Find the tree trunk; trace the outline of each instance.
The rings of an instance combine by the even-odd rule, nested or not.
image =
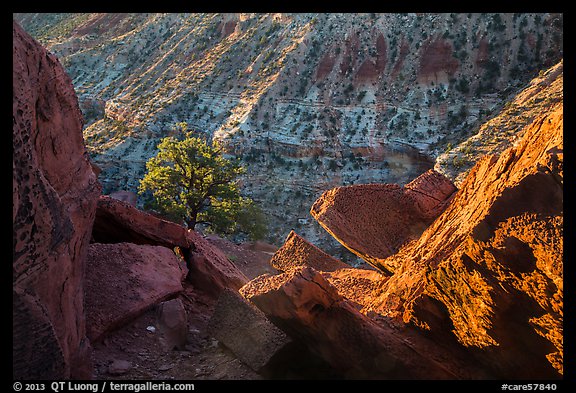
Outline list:
[[[185,219],[185,222],[189,230],[194,230],[197,222],[197,216],[195,213],[194,215],[190,217]]]

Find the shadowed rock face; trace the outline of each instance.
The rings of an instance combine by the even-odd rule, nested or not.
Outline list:
[[[178,259],[171,249],[160,246],[138,245],[127,243],[105,244],[94,243],[89,245],[88,262],[86,277],[86,306],[87,334],[92,342],[100,340],[104,334],[135,318],[151,307],[169,298],[177,295],[183,290],[181,282],[185,276],[185,270],[183,262]]]
[[[403,187],[393,184],[370,184],[349,186],[336,188],[323,193],[311,208],[311,214],[323,227],[345,246],[364,260],[382,271],[392,273],[398,266],[382,260],[397,251],[407,241],[416,239],[433,220],[442,212],[456,188],[448,179],[433,170],[429,170],[410,183]]]
[[[275,323],[291,336],[306,343],[311,350],[318,354],[347,379],[398,379],[413,378],[452,379],[458,377],[450,369],[423,355],[420,351],[426,351],[424,347],[415,350],[390,326],[379,325],[355,309],[321,274],[310,267],[303,266],[277,276],[263,276],[250,282],[240,290],[241,294],[255,304]]]
[[[273,359],[276,354],[281,352],[283,348],[293,342],[286,334],[269,321],[262,312],[243,298],[235,291],[225,289],[220,296],[214,312],[209,323],[209,328],[213,332],[213,336],[234,352],[236,356],[256,371],[262,371]]]
[[[178,247],[183,254],[189,269],[188,280],[197,287],[211,293],[217,297],[223,288],[233,288],[237,290],[248,281],[245,275],[228,259],[224,253],[200,235],[177,224],[159,218],[139,210],[128,203],[106,196],[101,196],[98,201],[98,206],[94,223],[93,238],[95,242],[108,243],[116,243],[125,242],[137,244],[160,245],[171,249]]]
[[[89,343],[86,337],[83,300],[84,293],[83,280],[86,253],[100,188],[89,162],[82,135],[82,118],[72,84],[58,60],[23,31],[17,24],[13,23],[13,295],[13,379],[44,379],[91,378]]]

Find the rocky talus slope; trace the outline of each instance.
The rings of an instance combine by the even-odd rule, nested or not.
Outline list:
[[[232,14],[82,13],[78,14],[14,14],[14,18],[62,60],[73,81],[86,120],[85,135],[87,147],[95,163],[103,169],[100,178],[105,194],[120,190],[135,191],[144,173],[146,160],[155,154],[159,138],[180,133],[180,121],[203,136],[224,140],[231,154],[241,157],[248,169],[242,189],[263,207],[270,220],[270,240],[280,245],[292,229],[340,259],[349,256],[305,211],[327,189],[355,184],[376,183],[405,184],[434,166],[436,157],[469,138],[540,71],[560,61],[563,51],[563,14],[551,13],[430,13],[386,14],[352,13]],[[448,162],[437,170],[454,181],[461,169],[472,167],[476,150],[484,154],[481,143],[472,143],[446,156]],[[491,127],[486,140],[511,138],[499,127]]]

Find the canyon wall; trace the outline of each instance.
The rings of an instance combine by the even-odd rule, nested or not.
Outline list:
[[[87,123],[84,133],[91,156],[102,169],[100,177],[105,194],[120,190],[134,191],[144,174],[144,162],[154,154],[160,137],[179,133],[183,121],[200,135],[224,140],[230,153],[241,157],[248,170],[243,183],[244,192],[255,199],[270,217],[270,238],[279,246],[292,228],[326,249],[340,254],[340,247],[305,212],[325,189],[363,183],[406,183],[432,167],[437,156],[476,133],[479,127],[541,70],[563,58],[563,14],[542,13],[490,14],[468,13],[416,14],[297,13],[293,14],[14,14],[14,18],[59,56],[73,80]],[[353,260],[349,252],[337,256]]]

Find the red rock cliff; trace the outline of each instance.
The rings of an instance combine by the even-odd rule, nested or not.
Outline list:
[[[83,300],[84,290],[83,285],[84,263],[100,188],[89,162],[82,135],[82,118],[71,81],[56,58],[49,53],[14,23],[13,30],[13,379],[42,379],[91,378],[89,343],[86,337]]]

